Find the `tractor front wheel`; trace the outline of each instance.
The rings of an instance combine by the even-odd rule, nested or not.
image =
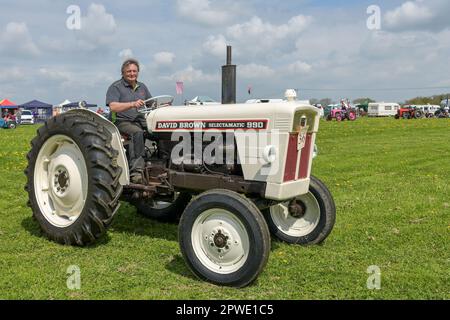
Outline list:
[[[227,190],[219,189],[205,192],[192,200],[182,215],[179,226],[179,238],[181,251],[186,262],[195,275],[204,280],[220,285],[236,287],[243,287],[253,282],[263,269],[268,259],[270,247],[270,234],[266,223],[262,214],[253,202],[238,193]]]
[[[264,210],[264,215],[272,235],[281,240],[290,244],[296,244],[305,245],[318,244],[325,240],[332,230],[336,219],[336,207],[332,196],[330,192],[323,182],[316,178],[311,176],[309,191],[307,194],[299,196],[293,200],[281,203]]]

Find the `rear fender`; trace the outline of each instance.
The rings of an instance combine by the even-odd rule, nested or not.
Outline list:
[[[86,109],[73,109],[66,112],[70,113],[81,114],[95,117],[97,121],[103,125],[111,134],[112,138],[111,145],[117,152],[118,150],[117,164],[122,168],[122,172],[119,181],[121,185],[129,185],[129,172],[127,159],[125,150],[123,146],[121,134],[115,125],[104,117],[100,115],[93,111]]]

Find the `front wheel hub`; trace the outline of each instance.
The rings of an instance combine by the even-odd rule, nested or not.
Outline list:
[[[193,225],[191,234],[194,252],[203,265],[210,270],[216,272],[223,274],[229,274],[237,271],[243,266],[248,257],[250,242],[249,236],[245,227],[235,214],[227,210],[219,208],[214,208],[205,211],[197,217]]]
[[[288,210],[290,215],[295,218],[301,218],[305,215],[306,211],[306,207],[304,203],[298,200],[294,199],[289,204]]]
[[[221,249],[227,246],[227,242],[229,238],[229,237],[224,235],[221,230],[218,230],[218,232],[214,237],[213,239],[214,243],[215,246]]]

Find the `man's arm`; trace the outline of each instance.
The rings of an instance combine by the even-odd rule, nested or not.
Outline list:
[[[133,108],[136,108],[141,107],[145,105],[145,103],[144,101],[139,99],[139,100],[132,102],[127,102],[123,103],[117,102],[111,102],[109,103],[109,107],[112,112],[123,112]]]
[[[106,105],[109,106],[110,110],[113,112],[122,112],[126,111],[130,109],[144,106],[145,102],[143,100],[139,100],[132,102],[118,102],[120,99],[120,93],[118,89],[113,85],[111,86],[110,86],[107,92],[106,99]]]

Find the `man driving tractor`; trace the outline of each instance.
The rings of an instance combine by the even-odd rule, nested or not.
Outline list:
[[[138,112],[137,109],[144,106],[146,100],[152,97],[147,87],[142,83],[137,81],[140,69],[138,60],[132,59],[128,59],[123,63],[121,68],[122,78],[111,85],[108,90],[106,96],[106,104],[110,109],[112,113],[116,113],[116,117],[115,124],[121,133],[127,135],[131,141],[129,149],[130,167],[130,177],[132,183],[142,183],[142,174],[145,163],[144,164],[145,144],[144,133],[147,129],[145,118],[143,114]]]

